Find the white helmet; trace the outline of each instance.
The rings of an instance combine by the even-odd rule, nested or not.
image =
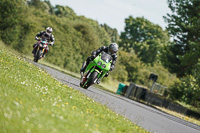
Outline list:
[[[46,30],[47,33],[50,34],[52,33],[53,29],[51,27],[47,27]]]
[[[109,52],[113,53],[112,54],[117,52],[118,50],[118,45],[115,43],[111,43],[109,46]]]

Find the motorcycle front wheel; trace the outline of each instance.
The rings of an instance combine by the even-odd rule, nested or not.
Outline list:
[[[38,55],[38,51],[37,51],[34,57],[34,62],[38,62],[38,58],[39,60]]]
[[[36,54],[34,58],[34,62],[38,62],[38,61],[42,56],[43,53],[41,49],[40,50],[36,52]]]
[[[97,78],[99,73],[95,71],[90,75],[90,76],[87,83],[84,87],[86,89],[93,84],[94,84],[95,79]]]

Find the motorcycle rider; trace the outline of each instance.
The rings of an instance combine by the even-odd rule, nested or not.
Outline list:
[[[106,78],[109,74],[109,71],[111,71],[115,68],[115,64],[117,60],[117,56],[118,46],[116,43],[112,43],[108,46],[103,46],[99,48],[91,53],[91,56],[88,57],[86,61],[84,61],[84,62],[81,69],[80,68],[81,76],[82,77],[84,72],[88,65],[92,60],[96,58],[96,56],[100,54],[102,51],[106,52],[106,53],[111,55],[112,59],[112,61],[110,69],[105,76]],[[97,84],[101,83],[99,82],[101,81],[97,80]]]
[[[35,40],[39,40],[37,41],[41,40],[38,38],[46,38],[48,43],[47,47],[43,54],[43,59],[45,56],[45,55],[49,50],[49,49],[48,45],[53,46],[54,42],[55,38],[54,40],[54,35],[52,33],[53,29],[50,27],[48,27],[47,26],[46,31],[42,31],[38,33],[35,37]],[[37,47],[39,43],[40,42],[36,42],[33,46],[33,52],[32,50],[33,57],[36,53]]]

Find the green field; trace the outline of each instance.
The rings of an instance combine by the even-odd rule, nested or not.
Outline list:
[[[61,83],[50,75],[44,71],[38,68],[32,64],[26,61],[22,58],[9,52],[5,49],[0,49],[0,104],[0,133],[12,133],[25,132],[29,133],[34,132],[39,132],[43,133],[48,132],[58,132],[56,133],[65,132],[101,132],[105,133],[118,132],[126,132],[143,133],[148,132],[134,124],[129,120],[120,115],[113,112],[105,106],[98,103],[86,96],[80,92]]]

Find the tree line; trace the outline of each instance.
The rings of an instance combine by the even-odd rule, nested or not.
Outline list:
[[[173,14],[167,14],[164,18],[168,25],[164,31],[159,25],[154,24],[143,17],[137,17],[129,16],[124,20],[125,24],[124,31],[118,34],[117,30],[112,28],[106,24],[99,24],[98,22],[83,16],[78,16],[70,7],[66,6],[57,5],[53,7],[49,0],[39,1],[41,0],[32,0],[28,1],[24,0],[0,0],[0,39],[6,44],[24,54],[31,54],[32,46],[35,42],[34,38],[36,34],[47,27],[53,27],[53,33],[55,37],[55,44],[50,50],[45,60],[56,65],[74,72],[79,72],[83,62],[90,55],[92,51],[104,45],[108,45],[112,42],[115,42],[119,44],[120,49],[118,53],[118,60],[114,72],[103,82],[109,82],[109,79],[115,80],[126,83],[128,82],[132,82],[143,85],[147,84],[150,73],[155,73],[159,75],[158,82],[170,88],[170,97],[198,107],[200,106],[200,78],[199,74],[200,64],[199,42],[200,28],[200,4],[198,0],[185,0],[181,1],[177,0],[168,0],[168,4]]]

